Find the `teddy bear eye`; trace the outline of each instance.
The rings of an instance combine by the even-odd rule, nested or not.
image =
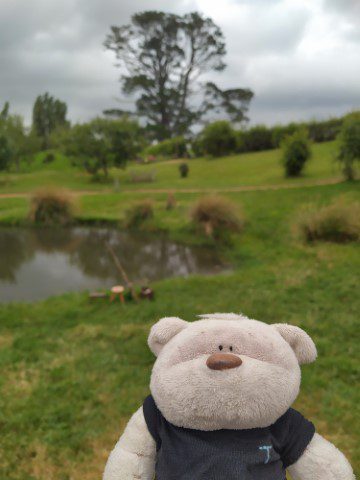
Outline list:
[[[223,350],[223,346],[222,345],[218,345],[220,346],[218,347],[220,351]]]
[[[230,347],[230,351],[232,352],[233,351],[233,347],[231,345]]]

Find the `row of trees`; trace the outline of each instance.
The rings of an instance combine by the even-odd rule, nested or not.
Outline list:
[[[194,149],[197,155],[209,155],[216,156],[225,155],[231,153],[238,153],[258,151],[275,149],[279,147],[285,137],[292,135],[297,131],[307,129],[310,141],[317,142],[330,141],[335,139],[339,133],[343,122],[343,118],[334,118],[323,121],[314,121],[298,123],[293,122],[286,125],[277,125],[270,127],[263,125],[259,125],[249,128],[243,128],[236,130],[230,122],[224,121],[218,121],[207,125],[199,134],[194,142]]]
[[[177,136],[152,145],[147,127],[141,127],[137,121],[126,116],[115,120],[107,118],[97,118],[89,122],[72,126],[66,119],[66,105],[46,94],[37,98],[34,107],[34,121],[31,129],[25,129],[21,116],[10,114],[9,104],[6,103],[0,113],[0,170],[8,169],[13,165],[19,170],[20,160],[30,161],[33,154],[45,148],[55,149],[70,157],[74,165],[83,168],[95,178],[107,177],[110,166],[124,167],[128,161],[141,157],[148,160],[163,158],[183,158],[208,155],[215,157],[236,153],[271,149],[281,145],[290,152],[285,162],[287,175],[296,175],[300,173],[310,151],[309,140],[319,141],[333,139],[340,133],[341,145],[338,159],[342,163],[345,176],[351,179],[354,175],[354,165],[360,160],[360,150],[359,113],[354,113],[342,119],[334,119],[322,122],[311,122],[307,124],[293,124],[272,127],[256,126],[249,129],[235,130],[229,121],[219,121],[208,124],[195,136]],[[55,157],[49,154],[45,157],[50,163]]]

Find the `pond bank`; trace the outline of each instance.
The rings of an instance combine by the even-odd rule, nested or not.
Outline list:
[[[216,274],[226,267],[214,250],[206,247],[185,246],[172,241],[164,235],[134,232],[106,228],[84,227],[66,228],[21,228],[17,227],[9,228],[0,227],[0,301],[32,301],[71,291],[102,289],[108,290],[113,284],[123,283],[105,245],[111,245],[131,280],[136,284],[145,285],[156,280],[176,276],[188,276],[192,274]]]

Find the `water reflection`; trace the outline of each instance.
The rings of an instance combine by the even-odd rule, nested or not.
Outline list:
[[[15,228],[17,229],[0,229],[0,301],[19,300],[33,300],[70,291],[98,288],[107,288],[121,280],[111,257],[105,246],[106,241],[110,244],[120,259],[130,278],[134,281],[141,283],[172,276],[184,276],[194,273],[208,274],[219,271],[221,264],[213,250],[182,246],[170,241],[164,236],[151,236],[103,228],[39,229]]]

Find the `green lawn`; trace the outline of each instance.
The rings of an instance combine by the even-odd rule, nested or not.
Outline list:
[[[111,178],[119,178],[120,188],[130,190],[147,189],[224,188],[254,185],[276,185],[312,182],[321,179],[332,179],[340,176],[339,170],[334,161],[336,150],[336,142],[313,144],[313,157],[310,161],[301,179],[291,180],[284,178],[283,169],[280,163],[281,151],[277,150],[244,154],[215,159],[198,159],[188,160],[190,171],[188,179],[181,179],[179,175],[178,166],[181,160],[175,160],[144,165],[130,164],[126,170],[111,169]],[[91,177],[82,171],[72,166],[67,158],[57,154],[56,159],[52,164],[45,165],[41,162],[45,155],[40,153],[32,164],[23,166],[21,173],[12,172],[0,174],[0,193],[29,192],[45,185],[49,186],[66,187],[75,190],[90,190],[103,191],[113,189],[113,181],[105,185],[97,183],[91,181]],[[135,184],[130,182],[130,172],[156,171],[156,178],[155,182]]]
[[[177,315],[192,321],[196,314],[218,311],[241,311],[251,317],[270,322],[286,322],[301,326],[314,338],[319,350],[319,360],[303,368],[303,386],[296,407],[314,421],[319,431],[346,453],[360,475],[360,452],[359,445],[360,415],[358,346],[360,341],[358,317],[360,302],[358,291],[360,265],[359,244],[325,244],[303,245],[291,235],[291,224],[300,206],[308,202],[323,204],[338,196],[359,200],[359,182],[305,188],[231,193],[227,194],[242,210],[247,222],[244,233],[234,238],[232,245],[213,245],[233,266],[232,272],[210,277],[193,276],[187,279],[171,279],[155,283],[156,301],[137,304],[89,303],[86,294],[71,294],[32,304],[1,305],[0,310],[0,421],[1,430],[0,480],[94,480],[99,478],[107,456],[131,413],[139,406],[146,395],[153,358],[146,344],[146,337],[152,323],[164,315]],[[284,182],[274,151],[219,160],[191,160],[189,180],[178,180],[177,166],[171,163],[157,164],[158,180],[154,187],[167,184],[167,188],[185,184],[199,186],[233,185],[241,180],[245,184],[269,184]],[[188,212],[198,193],[176,193],[178,204],[175,210],[165,211],[166,194],[152,193],[121,192],[82,196],[79,200],[79,219],[119,221],[131,203],[150,196],[154,200],[155,216],[150,228],[167,230],[171,236],[185,242],[210,242],[189,229]],[[0,203],[0,223],[20,222],[27,214],[27,198],[1,198]],[[320,179],[333,176],[331,158],[332,143],[315,146],[328,152],[328,161],[315,156],[305,178]],[[262,155],[267,168],[260,169]],[[71,186],[74,179],[63,185]],[[242,162],[248,162],[243,171]]]

